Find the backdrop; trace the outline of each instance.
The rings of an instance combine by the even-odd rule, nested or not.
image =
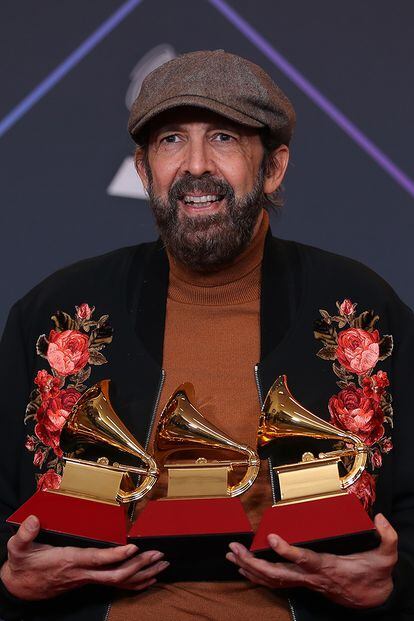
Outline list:
[[[414,93],[412,77],[414,4],[409,0],[390,3],[384,0],[349,0],[346,4],[327,0],[300,1],[230,0],[44,0],[40,1],[2,0],[0,10],[1,45],[0,85],[1,230],[0,263],[2,290],[0,320],[2,326],[10,305],[49,273],[76,260],[156,237],[152,217],[131,164],[133,145],[126,131],[128,109],[146,73],[159,64],[185,51],[221,48],[244,56],[261,65],[287,93],[296,107],[298,121],[285,188],[286,201],[282,215],[272,221],[274,233],[359,259],[388,279],[406,303],[414,304],[412,248],[414,182],[412,162]]]

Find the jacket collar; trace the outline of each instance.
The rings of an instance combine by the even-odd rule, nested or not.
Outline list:
[[[265,242],[262,266],[262,280],[260,313],[261,335],[261,361],[268,357],[288,332],[300,303],[301,288],[300,283],[300,262],[297,244],[273,237],[269,228]],[[146,245],[141,287],[136,287],[139,280],[137,275],[142,257],[137,254],[131,270],[129,289],[130,307],[135,313],[137,334],[145,349],[161,368],[163,356],[163,346],[169,273],[169,261],[162,242],[159,238],[156,242]]]
[[[266,359],[282,340],[287,333],[292,324],[300,303],[301,293],[301,275],[299,255],[296,244],[273,237],[269,229],[266,239],[262,267],[261,305],[260,306],[261,362]]]
[[[131,271],[131,276],[128,287],[129,291],[130,307],[135,317],[135,327],[137,335],[147,353],[156,361],[160,368],[162,367],[164,333],[169,275],[169,262],[162,242],[159,238],[157,241],[147,245],[142,266],[142,257],[137,253]],[[143,270],[141,277],[139,277],[139,270]]]

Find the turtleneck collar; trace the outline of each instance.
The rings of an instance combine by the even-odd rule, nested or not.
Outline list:
[[[263,256],[264,243],[269,226],[269,216],[264,210],[262,221],[256,234],[247,247],[233,262],[218,271],[206,274],[193,271],[187,266],[178,261],[168,253],[168,257],[170,268],[170,275],[168,297],[175,301],[188,304],[209,305],[220,305],[239,304],[255,300],[260,297],[260,269]]]

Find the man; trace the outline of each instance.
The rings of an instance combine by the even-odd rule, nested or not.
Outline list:
[[[232,544],[227,559],[240,568],[243,581],[162,583],[162,573],[169,564],[157,550],[141,553],[132,545],[107,550],[54,547],[33,543],[40,529],[36,517],[28,518],[9,542],[2,569],[4,617],[34,619],[148,619],[164,615],[171,619],[250,619],[254,613],[266,619],[396,618],[411,615],[408,590],[413,577],[413,484],[407,472],[413,426],[410,407],[412,314],[381,279],[356,262],[305,246],[271,238],[265,208],[278,194],[288,163],[288,147],[296,117],[290,102],[262,69],[243,59],[221,51],[189,53],[160,67],[147,77],[131,112],[129,131],[137,143],[136,166],[150,199],[162,242],[124,249],[68,267],[40,284],[12,309],[2,342],[0,376],[3,386],[3,429],[8,441],[3,447],[0,488],[5,518],[34,491],[34,464],[42,463],[51,486],[58,480],[59,459],[44,461],[59,453],[59,428],[67,417],[66,403],[83,380],[90,384],[109,376],[118,389],[117,412],[138,439],[151,450],[156,419],[169,394],[185,380],[196,386],[198,405],[207,418],[237,440],[254,446],[260,401],[278,375],[286,373],[298,399],[320,415],[336,417],[340,424],[351,426],[370,444],[378,470],[375,526],[381,539],[378,549],[345,557],[315,553],[290,546],[274,533],[268,542],[286,562],[273,563],[256,559],[241,545]],[[264,461],[258,480],[242,499],[254,527],[273,498],[268,463]],[[101,315],[108,314],[115,333],[112,341],[99,332],[100,348],[107,342],[106,361],[85,334],[105,325],[106,319],[92,325],[93,305]],[[31,452],[21,455],[27,432],[22,415],[35,379],[38,389],[27,410],[37,426],[25,443]],[[392,443],[385,433],[387,418],[391,421],[390,399],[385,389],[391,381],[396,415]],[[314,335],[326,345],[317,358],[312,326],[320,308],[328,308]],[[375,495],[372,476],[358,495],[366,502]],[[332,359],[343,389],[335,396],[337,379],[326,361]],[[281,446],[275,447],[271,464],[284,461]],[[85,371],[88,363],[96,365],[89,380]],[[49,333],[52,314],[57,328],[38,340],[39,335]],[[374,309],[357,318],[356,302],[361,310]],[[163,495],[162,481],[151,497]],[[68,315],[76,305],[76,318]]]

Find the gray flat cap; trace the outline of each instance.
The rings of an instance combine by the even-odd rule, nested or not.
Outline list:
[[[274,137],[282,143],[289,144],[295,123],[295,113],[292,105],[288,98],[263,69],[248,60],[221,50],[200,51],[184,54],[162,65],[150,73],[144,80],[139,94],[132,106],[128,124],[128,131],[135,142],[140,144],[143,130],[147,123],[160,113],[173,108],[185,106],[194,106],[210,110],[241,124],[255,128],[267,128]]]

